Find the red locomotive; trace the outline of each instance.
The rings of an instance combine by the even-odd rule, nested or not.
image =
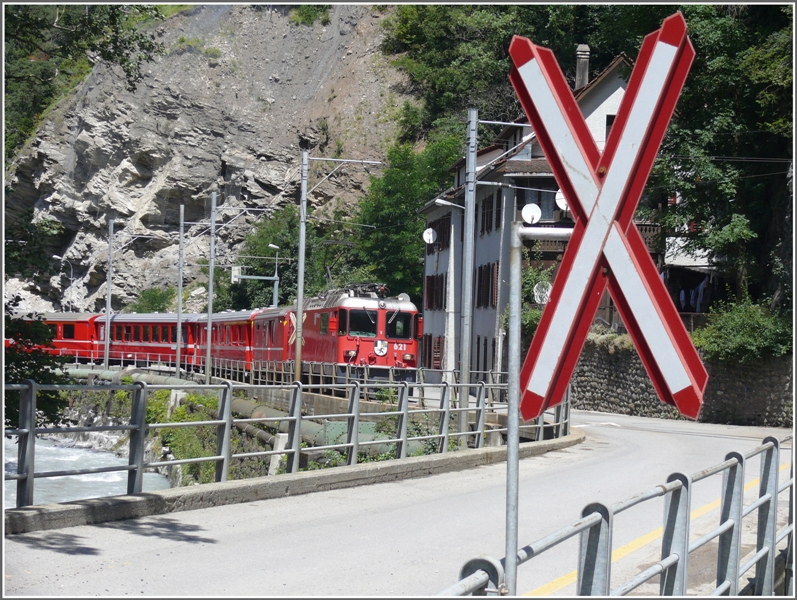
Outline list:
[[[351,284],[341,289],[332,290],[304,302],[302,362],[303,382],[346,382],[352,379],[414,381],[419,359],[419,341],[422,336],[422,318],[406,293],[390,298],[383,284]],[[212,318],[211,366],[214,373],[233,376],[237,374],[252,382],[287,381],[293,377],[291,365],[295,362],[296,305],[216,313]],[[120,314],[110,316],[110,335],[107,341],[109,362],[125,364],[175,364],[178,344],[177,313]],[[54,330],[52,353],[74,357],[79,362],[103,362],[105,357],[106,315],[90,313],[46,313],[43,320]],[[180,365],[187,370],[204,370],[207,353],[207,314],[188,313],[181,316]]]

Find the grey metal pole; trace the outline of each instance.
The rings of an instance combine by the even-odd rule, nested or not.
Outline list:
[[[507,459],[505,580],[508,595],[516,596],[517,570],[518,529],[519,449],[519,420],[520,374],[521,283],[522,243],[519,235],[520,223],[513,222],[510,237],[510,262],[508,356],[508,395],[507,418]]]
[[[179,213],[180,217],[179,232],[178,274],[177,297],[178,295],[177,310],[177,330],[176,357],[175,376],[179,378],[180,374],[182,336],[182,295],[183,273],[183,254],[184,232],[184,205],[181,203]]]
[[[278,306],[279,281],[278,272],[278,260],[279,254],[277,250],[276,254],[274,279],[273,298],[273,306]]]
[[[461,351],[460,382],[464,387],[460,387],[459,402],[460,408],[469,407],[470,387],[470,361],[473,290],[475,207],[475,187],[478,113],[478,109],[468,109],[468,134],[466,164],[465,212],[463,255],[463,280],[461,337],[460,344]],[[459,415],[459,432],[465,432],[468,427],[468,411],[461,411]],[[461,436],[462,444],[466,443],[467,437]]]
[[[210,236],[209,261],[208,305],[207,320],[207,340],[205,370],[205,385],[210,384],[211,378],[211,358],[212,336],[213,293],[214,265],[215,241],[216,207],[216,192],[212,193]]]
[[[108,219],[108,247],[109,251],[108,260],[106,291],[105,330],[104,357],[104,369],[108,371],[109,365],[109,343],[111,332],[111,297],[112,275],[112,242],[114,219]]]
[[[303,318],[304,274],[305,267],[306,221],[308,171],[309,159],[309,151],[302,151],[300,219],[299,230],[299,247],[297,293],[297,299],[295,349],[295,381],[301,381],[302,332]]]

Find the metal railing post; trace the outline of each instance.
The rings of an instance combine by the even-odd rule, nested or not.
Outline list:
[[[610,592],[611,560],[612,544],[612,520],[613,516],[611,508],[599,503],[591,503],[584,508],[581,514],[582,518],[597,512],[602,518],[596,524],[581,532],[580,537],[577,594],[584,596],[608,596]]]
[[[408,385],[406,381],[401,383],[399,391],[399,402],[397,434],[396,437],[400,440],[397,444],[397,448],[396,457],[400,459],[406,458],[407,445],[407,438],[409,414],[408,399]]]
[[[219,402],[218,413],[219,419],[225,422],[217,426],[217,447],[216,456],[223,456],[222,460],[216,461],[215,478],[215,482],[220,482],[227,481],[229,473],[229,467],[231,452],[232,410],[231,410],[233,389],[231,382],[227,381],[222,389],[218,392]]]
[[[717,574],[716,586],[718,587],[728,580],[730,586],[728,592],[729,597],[738,595],[738,589],[742,527],[742,518],[744,499],[744,473],[745,461],[744,456],[736,452],[731,452],[726,455],[725,460],[735,459],[738,464],[723,471],[722,497],[720,525],[730,520],[734,523],[733,527],[719,536],[718,543]]]
[[[34,494],[35,452],[35,441],[37,393],[37,383],[32,380],[27,380],[23,383],[28,385],[28,389],[20,392],[19,421],[19,429],[28,431],[18,435],[18,458],[17,473],[26,475],[24,479],[18,479],[16,487],[16,507],[19,508],[32,505]]]
[[[351,416],[348,419],[347,444],[351,444],[347,448],[347,465],[351,466],[357,464],[358,460],[359,442],[359,409],[360,387],[358,382],[353,382],[349,399],[348,411]]]
[[[476,427],[476,436],[475,447],[479,449],[484,447],[485,429],[486,398],[484,393],[485,389],[484,383],[482,382],[477,395],[477,399],[476,408],[477,412]],[[491,392],[492,394],[492,388],[490,388]]]
[[[129,465],[136,467],[128,471],[127,494],[134,494],[141,493],[143,484],[144,466],[144,454],[147,424],[146,419],[146,405],[148,396],[147,383],[139,381],[133,383],[133,393],[130,425],[135,425],[137,429],[131,430],[130,437]]]
[[[691,494],[691,477],[680,473],[673,473],[668,478],[667,482],[682,481],[682,486],[668,494],[665,499],[664,520],[661,558],[665,559],[672,554],[677,554],[678,558],[677,562],[665,570],[660,579],[660,596],[682,596],[686,594],[688,577],[688,556]]]
[[[776,545],[775,538],[777,527],[778,482],[779,456],[779,439],[769,436],[763,440],[764,444],[772,443],[772,447],[766,450],[761,456],[761,467],[759,493],[759,498],[769,495],[769,502],[765,502],[758,508],[757,519],[757,539],[756,550],[760,551],[764,548],[768,548],[768,553],[756,563],[755,584],[755,595],[773,595],[774,586],[775,556]]]
[[[448,449],[448,443],[449,419],[450,415],[449,410],[449,392],[450,388],[448,382],[443,382],[443,386],[440,403],[440,408],[443,412],[440,422],[439,433],[442,437],[440,440],[440,445],[438,449],[438,453],[446,453]]]
[[[294,381],[290,410],[290,415],[291,419],[289,427],[289,445],[292,451],[288,459],[287,471],[291,473],[298,472],[300,463],[301,441],[301,421],[302,383],[299,381]]]
[[[501,595],[501,591],[504,585],[504,568],[500,561],[488,556],[482,556],[468,561],[462,568],[460,572],[460,581],[480,571],[484,571],[487,575],[487,580],[481,588],[473,591],[472,595],[477,596],[496,596]]]

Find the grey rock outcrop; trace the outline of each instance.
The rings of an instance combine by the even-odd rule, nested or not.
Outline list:
[[[392,114],[403,101],[404,80],[379,52],[381,13],[365,5],[332,5],[329,25],[295,26],[288,19],[290,7],[205,5],[179,14],[156,26],[155,34],[169,51],[146,67],[146,77],[133,93],[126,91],[119,76],[103,65],[56,107],[6,172],[5,217],[13,220],[33,206],[36,219],[47,217],[60,221],[66,230],[51,250],[71,264],[63,266],[61,274],[26,282],[6,273],[6,294],[23,298],[18,310],[103,310],[105,303],[108,254],[108,219],[114,219],[112,309],[119,310],[146,288],[177,284],[179,205],[185,205],[186,236],[184,284],[203,280],[197,262],[210,250],[207,230],[212,192],[218,194],[219,224],[228,223],[217,236],[217,256],[232,254],[256,220],[299,198],[301,151],[307,149],[315,156],[381,160],[394,135]],[[317,188],[308,199],[322,217],[337,203],[356,204],[368,183],[368,174],[358,167],[342,168]],[[317,180],[334,168],[328,163],[312,161],[311,176]]]

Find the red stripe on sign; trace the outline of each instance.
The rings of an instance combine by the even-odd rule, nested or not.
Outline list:
[[[527,38],[515,35],[511,41],[509,51],[514,63],[517,68],[525,64],[534,58],[534,55],[532,50],[530,41]]]

